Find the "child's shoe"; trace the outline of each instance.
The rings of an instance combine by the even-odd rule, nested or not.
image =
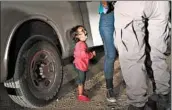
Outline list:
[[[89,102],[91,100],[86,96],[82,95],[78,95],[78,100],[80,101]]]

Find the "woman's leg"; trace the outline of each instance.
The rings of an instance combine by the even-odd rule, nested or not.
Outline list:
[[[100,18],[99,27],[100,34],[102,38],[104,47],[105,55],[104,67],[105,77],[106,79],[110,79],[113,78],[114,62],[116,55],[116,51],[114,45],[113,32],[114,34],[114,13],[112,12],[108,14],[101,14]]]
[[[115,49],[113,36],[114,30],[114,12],[112,12],[108,14],[101,14],[100,17],[99,28],[100,34],[102,38],[104,46],[105,55],[104,68],[104,73],[106,81],[106,87],[109,91],[110,90],[107,95],[107,99],[113,99],[113,100],[108,100],[108,101],[112,102],[116,101],[114,99],[113,87],[113,82],[114,66],[114,62],[116,55],[116,49]]]

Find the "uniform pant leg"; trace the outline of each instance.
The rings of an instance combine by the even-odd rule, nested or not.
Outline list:
[[[142,13],[144,8],[143,3],[135,1],[128,1],[130,2],[124,1],[118,1],[115,5],[115,32],[116,30],[115,44],[118,50],[119,54],[119,59],[122,72],[125,81],[127,86],[126,90],[129,104],[131,104],[135,106],[140,107],[144,106],[148,99],[147,92],[147,78],[145,66],[144,61],[145,63],[145,41],[144,43],[145,34],[144,21],[142,18]]]
[[[156,93],[164,95],[169,93],[170,87],[169,83],[170,77],[169,71],[168,70],[168,66],[166,61],[167,57],[165,54],[167,50],[168,45],[167,47],[168,40],[170,36],[168,36],[169,32],[169,28],[168,23],[170,7],[169,6],[169,2],[167,1],[155,1],[151,2],[147,2],[146,8],[145,9],[145,13],[146,15],[149,19],[148,23],[149,39],[149,44],[151,49],[150,53],[152,64],[152,68],[156,85]]]

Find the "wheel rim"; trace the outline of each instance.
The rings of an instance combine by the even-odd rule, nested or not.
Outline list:
[[[36,52],[34,55],[31,60],[30,67],[30,73],[32,82],[35,88],[37,88],[37,90],[44,92],[44,91],[48,91],[50,89],[54,82],[56,78],[56,73],[55,69],[56,65],[54,61],[55,61],[54,57],[51,56],[53,56],[50,51],[45,50],[41,50],[41,51]]]

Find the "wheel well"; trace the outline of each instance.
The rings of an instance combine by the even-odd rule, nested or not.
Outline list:
[[[35,30],[36,33],[44,34],[46,33],[48,35],[48,34],[51,36],[45,36],[46,37],[50,38],[59,50],[62,55],[62,51],[60,42],[58,38],[58,36],[54,29],[47,23],[41,20],[33,19],[28,21],[27,21],[20,25],[17,29],[14,34],[9,48],[8,59],[8,75],[7,79],[9,79],[13,77],[15,69],[15,65],[18,53],[22,45],[28,38],[32,36],[32,32],[33,34]]]

